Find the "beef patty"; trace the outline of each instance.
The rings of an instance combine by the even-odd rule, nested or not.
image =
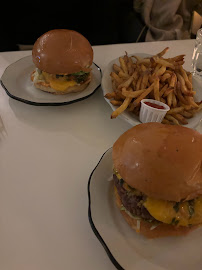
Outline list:
[[[151,216],[147,209],[144,207],[143,202],[145,201],[146,197],[143,193],[139,192],[138,196],[131,192],[128,192],[123,186],[123,181],[120,181],[114,173],[113,176],[114,182],[121,200],[124,207],[132,214],[136,216],[138,216],[146,220],[153,221],[155,221],[155,218]]]

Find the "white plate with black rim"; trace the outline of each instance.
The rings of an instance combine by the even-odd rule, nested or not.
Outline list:
[[[113,165],[112,160],[112,150],[111,148],[104,153],[99,162],[89,177],[88,188],[89,205],[88,214],[90,224],[93,231],[107,253],[111,261],[117,269],[134,270],[134,269],[141,270],[149,269],[152,270],[180,270],[178,269],[188,270],[192,269],[197,270],[202,270],[202,258],[201,254],[202,246],[202,227],[185,236],[181,237],[170,237],[155,239],[148,239],[138,234],[130,228],[123,218],[115,203],[113,188],[112,173],[112,169]]]
[[[111,79],[110,74],[113,70],[113,64],[115,64],[120,65],[119,61],[119,57],[110,62],[104,70],[101,84],[104,96],[108,93],[112,92],[112,83]],[[133,126],[134,126],[141,123],[138,117],[132,113],[126,110],[118,116]],[[201,101],[202,99],[202,80],[198,79],[197,77],[193,77],[193,88],[196,92],[195,96],[194,97],[195,101]],[[186,127],[193,128],[195,128],[199,122],[202,118],[202,111],[201,111],[196,114],[193,118],[187,119],[188,123],[187,125],[183,125]],[[142,53],[133,53],[135,54],[131,54],[128,56],[135,55],[136,55],[142,58],[149,57],[151,57],[151,55]],[[111,105],[110,100],[105,98],[106,102],[109,104],[113,111],[117,110],[117,106]]]
[[[22,102],[33,105],[42,106],[48,106],[65,105],[80,101],[89,97],[99,88],[101,81],[102,73],[100,67],[93,63],[92,66],[92,77],[91,81],[85,90],[77,93],[71,93],[63,95],[56,95],[48,93],[36,88],[30,78],[30,76],[35,67],[32,61],[32,56],[31,55],[22,58],[8,66],[5,70],[1,78],[1,84],[5,90],[9,97]]]

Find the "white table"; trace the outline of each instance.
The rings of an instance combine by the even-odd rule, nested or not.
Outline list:
[[[6,129],[7,136],[0,140],[0,270],[49,270],[86,269],[91,270],[115,269],[89,226],[87,211],[88,207],[87,186],[89,175],[96,165],[100,157],[124,131],[131,127],[121,119],[110,120],[111,109],[103,98],[101,88],[90,98],[74,104],[56,107],[36,107],[19,102],[9,98],[1,86],[0,97],[0,113]],[[145,53],[154,54],[169,46],[168,57],[186,53],[185,62],[185,68],[190,70],[191,60],[194,44],[193,40],[186,41],[177,41],[98,46],[94,47],[94,62],[100,66],[103,71],[109,61],[121,55],[126,51],[130,53]],[[8,52],[0,53],[0,77],[7,65],[20,58],[31,54],[31,50],[22,52]]]

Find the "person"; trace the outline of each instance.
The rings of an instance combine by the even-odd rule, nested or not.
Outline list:
[[[162,0],[134,0],[134,9],[141,14],[144,20],[147,30],[145,41],[171,40],[184,39],[190,39],[190,30],[193,10],[202,9],[202,5],[201,0],[168,0],[170,1]]]

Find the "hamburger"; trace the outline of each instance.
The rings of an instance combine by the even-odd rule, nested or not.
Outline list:
[[[65,94],[73,92],[79,92],[85,89],[91,80],[91,67],[93,60],[93,50],[88,40],[82,35],[76,31],[65,29],[55,29],[45,33],[37,39],[33,47],[32,54],[33,63],[35,64],[36,68],[31,74],[31,78],[36,88],[54,94]]]
[[[148,123],[138,125],[130,129],[120,136],[113,146],[112,156],[114,165],[113,174],[114,186],[116,203],[127,223],[137,232],[149,238],[163,237],[168,236],[179,236],[184,235],[197,228],[202,224],[202,135],[196,131],[185,127],[179,126],[165,125],[158,123]]]

